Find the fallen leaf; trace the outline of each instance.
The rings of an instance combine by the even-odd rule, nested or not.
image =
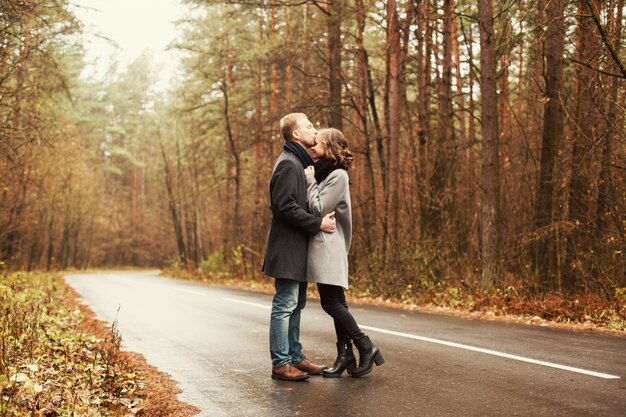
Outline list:
[[[32,372],[38,372],[39,368],[39,366],[34,364],[28,364],[30,365],[25,365],[22,367],[28,369]]]
[[[24,382],[30,379],[28,377],[26,374],[20,372],[12,376],[11,376],[9,380],[13,382]]]

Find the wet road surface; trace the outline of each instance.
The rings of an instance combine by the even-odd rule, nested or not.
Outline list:
[[[123,339],[123,348],[143,354],[149,363],[172,376],[183,390],[179,399],[202,409],[200,416],[324,416],[622,416],[626,416],[626,336],[584,333],[542,327],[467,319],[357,305],[350,306],[356,319],[383,353],[387,362],[362,379],[310,377],[306,382],[272,381],[268,347],[270,295],[220,288],[159,277],[156,272],[120,272],[112,273],[67,275],[66,280],[100,319],[110,323],[117,318]],[[316,300],[309,300],[303,313],[301,339],[307,355],[313,362],[331,364],[335,354],[333,322],[322,310]]]

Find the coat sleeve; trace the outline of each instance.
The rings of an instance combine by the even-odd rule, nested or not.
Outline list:
[[[295,228],[314,234],[320,230],[322,219],[308,212],[297,203],[298,180],[297,175],[303,175],[294,164],[288,161],[282,161],[276,166],[272,180],[271,199],[272,203],[271,206],[273,215]]]
[[[322,217],[332,211],[335,210],[344,197],[348,188],[349,183],[347,173],[343,170],[337,170],[329,175],[325,186],[321,191],[314,177],[307,177],[307,198],[309,209],[314,215]]]

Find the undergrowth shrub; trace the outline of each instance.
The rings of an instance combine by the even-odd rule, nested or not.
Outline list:
[[[121,337],[113,325],[107,338],[101,339],[83,332],[78,328],[83,318],[82,313],[70,303],[59,275],[39,273],[15,273],[7,276],[0,276],[0,416],[36,416],[48,417],[66,415],[95,416],[128,414],[131,398],[138,387],[137,376],[117,359]]]

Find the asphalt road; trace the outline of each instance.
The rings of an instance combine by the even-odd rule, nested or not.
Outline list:
[[[356,379],[345,376],[339,379],[312,377],[305,382],[272,381],[268,347],[269,295],[220,288],[159,277],[156,272],[126,272],[121,273],[67,275],[66,280],[101,319],[110,323],[117,317],[125,349],[141,353],[153,365],[172,376],[183,391],[178,398],[202,409],[201,416],[326,416],[622,416],[626,416],[626,336],[583,333],[545,327],[467,319],[351,304],[353,315],[383,352],[386,363],[364,378]],[[310,300],[303,313],[301,338],[307,355],[313,362],[331,364],[335,354],[333,323],[315,300]]]

